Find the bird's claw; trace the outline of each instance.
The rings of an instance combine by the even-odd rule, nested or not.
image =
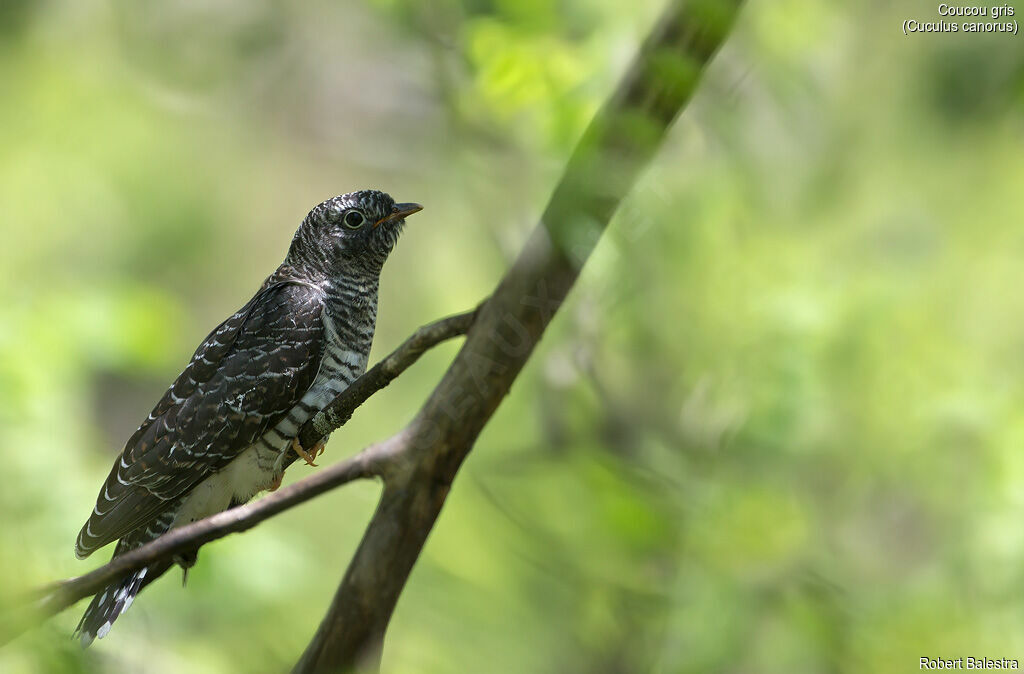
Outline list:
[[[317,466],[314,461],[324,450],[324,442],[319,442],[312,448],[311,452],[306,452],[302,447],[297,437],[292,440],[291,448],[310,466]]]

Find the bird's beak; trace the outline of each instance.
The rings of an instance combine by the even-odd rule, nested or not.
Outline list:
[[[374,228],[378,227],[379,225],[403,219],[408,216],[424,209],[419,203],[409,203],[399,203],[394,205],[392,213],[374,223]]]

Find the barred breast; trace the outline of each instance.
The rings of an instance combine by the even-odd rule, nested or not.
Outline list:
[[[175,515],[171,528],[190,523],[224,510],[234,504],[246,502],[260,491],[270,488],[282,474],[282,461],[302,425],[363,373],[367,365],[376,317],[376,302],[361,311],[363,320],[356,324],[351,321],[351,298],[344,292],[330,297],[323,314],[326,340],[319,371],[314,382],[303,397],[281,421],[222,470],[204,480],[189,493]]]

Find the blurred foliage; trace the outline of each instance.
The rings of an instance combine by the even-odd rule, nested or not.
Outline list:
[[[1019,657],[1024,651],[1024,388],[1024,244],[1019,221],[1024,209],[1024,54],[1014,36],[900,35],[903,8],[789,0],[753,3],[652,169],[620,212],[558,320],[468,461],[396,612],[385,651],[386,672],[903,672],[929,656]],[[72,542],[116,453],[210,327],[243,303],[279,260],[306,209],[335,193],[371,186],[424,203],[384,272],[375,358],[425,321],[472,306],[490,290],[536,219],[568,153],[660,9],[658,2],[465,0],[284,3],[279,0],[146,3],[0,2],[0,202],[4,209],[0,270],[0,434],[6,475],[0,495],[0,603],[40,584],[94,567],[73,560]],[[377,486],[358,483],[205,549],[184,590],[172,576],[148,589],[107,638],[83,653],[69,638],[79,607],[0,649],[0,672],[274,672],[287,670],[315,629],[375,503]],[[451,344],[432,353],[336,433],[325,457],[339,458],[396,430],[413,414],[455,351]]]

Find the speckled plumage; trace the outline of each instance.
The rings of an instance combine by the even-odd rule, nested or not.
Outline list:
[[[316,206],[299,226],[285,260],[247,304],[212,331],[200,345],[189,363],[126,444],[99,494],[94,511],[76,539],[75,553],[80,559],[116,539],[115,556],[146,543],[170,529],[242,503],[280,479],[283,455],[302,424],[365,371],[375,326],[379,274],[402,229],[405,216],[420,209],[416,204],[397,204],[384,192],[366,190],[334,197]],[[76,629],[85,645],[106,634],[114,620],[130,605],[135,595],[172,565],[170,561],[143,569],[97,594]],[[194,555],[178,560],[184,567],[194,563]]]

